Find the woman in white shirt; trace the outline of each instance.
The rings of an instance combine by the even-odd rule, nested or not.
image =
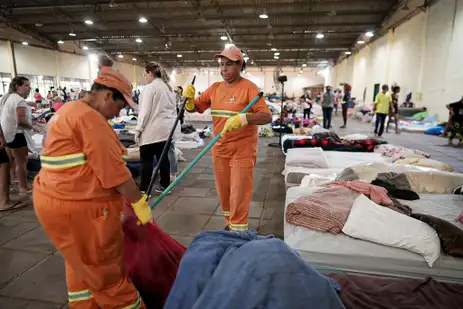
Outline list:
[[[27,113],[28,106],[25,100],[29,95],[31,89],[29,80],[25,77],[19,76],[14,78],[10,84],[9,91],[2,99],[0,103],[0,121],[4,138],[16,164],[16,174],[20,187],[20,194],[29,194],[31,191],[28,186],[27,181],[27,171],[28,149],[27,141],[25,136],[25,132],[34,130],[32,123],[28,120]]]
[[[148,189],[153,170],[153,160],[155,155],[159,159],[163,150],[175,121],[176,115],[176,102],[174,93],[169,83],[169,79],[164,69],[158,63],[152,62],[145,66],[145,76],[149,84],[145,86],[143,91],[140,95],[139,102],[139,114],[135,137],[136,141],[140,146],[141,170],[141,177],[140,190],[144,192]],[[160,165],[160,185],[154,188],[155,192],[162,193],[170,184],[170,165],[168,156],[165,156],[162,162],[158,162]]]

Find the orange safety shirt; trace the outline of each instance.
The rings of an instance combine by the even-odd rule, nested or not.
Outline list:
[[[254,83],[242,77],[236,84],[228,85],[224,82],[217,82],[212,85],[194,101],[198,112],[203,113],[206,109],[211,108],[211,114],[213,118],[213,131],[216,136],[221,133],[228,118],[236,115],[240,112],[258,95],[260,91]],[[253,156],[257,155],[258,143],[258,125],[248,125],[231,132],[226,133],[214,146],[213,153],[222,156],[230,156],[234,155],[245,156]],[[247,115],[262,112],[267,113],[271,113],[262,97],[247,111]]]
[[[132,178],[125,162],[127,151],[120,143],[116,134],[105,118],[98,112],[82,101],[74,101],[64,105],[52,118],[48,124],[43,149],[41,155],[41,169],[34,182],[34,189],[53,198],[64,200],[91,200],[100,199],[107,200],[120,199],[121,195],[113,188]]]

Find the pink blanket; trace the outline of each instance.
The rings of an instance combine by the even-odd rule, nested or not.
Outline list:
[[[369,196],[372,201],[378,205],[389,206],[393,205],[393,201],[388,197],[388,192],[385,188],[374,185],[362,181],[356,180],[351,181],[343,181],[333,182],[332,184],[346,187],[355,191],[362,194]]]
[[[313,193],[309,196],[299,198],[288,205],[286,213],[286,221],[292,224],[305,227],[316,231],[327,232],[334,234],[339,234],[346,222],[354,201],[360,194],[357,192],[346,187],[337,185],[327,185],[327,186]]]

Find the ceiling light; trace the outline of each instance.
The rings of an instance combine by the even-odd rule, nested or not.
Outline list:
[[[362,40],[357,41],[358,44],[362,44],[366,43]]]
[[[279,57],[278,56],[274,56],[274,59],[279,59]]]
[[[183,57],[182,54],[177,54],[178,59],[179,58],[182,58]]]
[[[261,14],[260,13],[259,18],[263,19],[267,19],[268,17],[268,15],[266,14]]]
[[[302,64],[302,67],[307,67],[307,64]]]
[[[221,36],[221,40],[225,41],[229,38],[227,36]]]
[[[29,43],[24,41],[24,42],[21,43],[26,46],[30,44]]]
[[[88,50],[89,48],[87,46],[83,46],[82,50],[83,49],[84,50]]]
[[[279,52],[275,52],[274,55],[275,56],[279,56],[281,54]]]
[[[85,24],[90,25],[94,24],[93,23],[93,21],[91,20],[85,20]]]
[[[277,49],[275,48],[271,48],[271,51],[277,51]]]
[[[320,33],[319,32],[316,36],[316,38],[320,39],[324,38],[324,34]]]
[[[137,58],[132,58],[132,61],[137,61]]]
[[[347,55],[351,55],[353,53],[349,51],[346,51],[345,54]]]
[[[124,57],[121,53],[120,55],[119,53],[118,58],[122,59]]]
[[[76,34],[75,33],[71,31],[69,34],[71,36],[76,36]]]
[[[373,37],[374,35],[374,33],[370,31],[368,31],[368,33],[367,31],[365,35],[368,37]]]
[[[143,42],[142,39],[138,38],[135,40],[137,43],[142,43]]]
[[[147,23],[148,20],[144,17],[140,17],[139,20],[140,23]]]
[[[41,27],[44,25],[41,23],[36,23],[35,26],[37,27]]]
[[[64,41],[60,40],[56,43],[60,44],[64,44]]]

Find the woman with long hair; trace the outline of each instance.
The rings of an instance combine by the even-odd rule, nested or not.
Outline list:
[[[27,113],[28,106],[25,100],[29,95],[31,89],[29,79],[21,76],[17,76],[11,81],[8,93],[2,99],[0,103],[1,113],[0,121],[3,132],[4,138],[14,160],[16,168],[16,176],[19,182],[20,188],[20,194],[29,194],[32,190],[28,187],[27,180],[27,172],[28,150],[27,141],[24,133],[28,130],[34,130],[32,123],[28,120]]]
[[[400,133],[398,124],[399,120],[398,111],[399,106],[398,101],[399,103],[399,98],[398,94],[400,93],[400,86],[394,84],[391,88],[392,92],[391,96],[392,100],[392,104],[390,105],[387,125],[386,126],[386,133],[388,133],[389,127],[391,120],[392,116],[394,118],[395,128],[395,133],[398,134]]]
[[[352,87],[348,84],[344,84],[344,95],[342,99],[341,104],[342,109],[343,125],[339,128],[346,128],[347,124],[347,119],[348,103],[350,102],[351,98],[351,93]]]
[[[140,145],[141,171],[141,177],[140,190],[149,194],[151,193],[146,191],[150,182],[153,170],[153,162],[155,155],[159,161],[164,147],[168,141],[169,134],[174,124],[176,117],[176,102],[174,93],[169,83],[169,78],[165,70],[157,62],[150,62],[145,67],[145,77],[148,82],[140,96],[139,101],[139,114],[135,137],[136,142]],[[158,193],[162,193],[170,184],[170,165],[168,156],[165,156],[160,164],[160,185],[153,189]]]

